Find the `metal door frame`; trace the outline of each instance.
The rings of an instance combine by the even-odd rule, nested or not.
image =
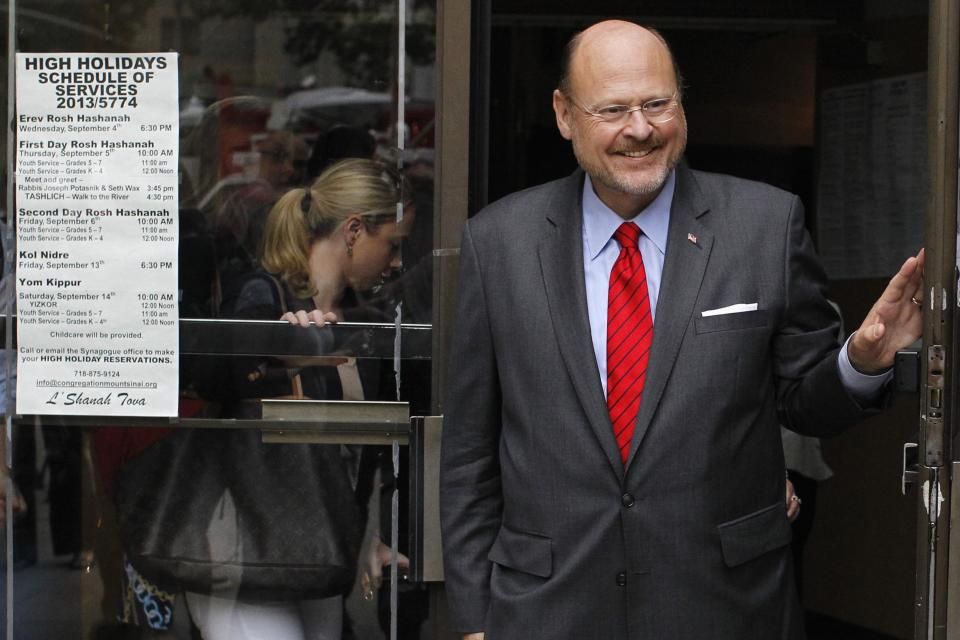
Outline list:
[[[960,640],[960,525],[960,489],[954,460],[958,448],[951,445],[957,432],[953,408],[956,395],[952,365],[957,351],[954,336],[957,299],[958,115],[958,107],[960,0],[930,0],[929,9],[928,54],[928,137],[929,179],[926,210],[925,245],[926,249],[923,346],[921,350],[922,372],[918,486],[915,612],[914,640]],[[949,599],[950,585],[955,596]]]
[[[470,177],[471,85],[471,0],[437,0],[436,72],[437,76],[437,92],[435,105],[436,131],[435,144],[434,249],[432,377],[431,406],[433,415],[442,415],[446,375],[446,354],[452,332],[456,297],[461,234],[467,219]]]

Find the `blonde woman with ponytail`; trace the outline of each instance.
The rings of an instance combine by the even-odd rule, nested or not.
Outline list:
[[[323,172],[309,188],[292,190],[280,199],[269,215],[265,231],[262,265],[265,270],[278,276],[298,298],[311,298],[316,308],[313,312],[290,312],[285,318],[296,323],[334,321],[341,315],[340,302],[348,287],[356,291],[370,290],[400,266],[400,244],[414,222],[411,214],[398,223],[396,217],[397,189],[396,178],[380,164],[369,160],[351,159],[336,163]]]
[[[412,212],[397,222],[398,182],[397,175],[374,161],[350,158],[329,166],[307,189],[294,189],[280,198],[266,219],[260,272],[251,276],[221,313],[226,317],[253,319],[284,319],[295,325],[320,327],[349,315],[348,292],[372,289],[400,265],[400,245],[413,223]],[[343,598],[353,584],[364,524],[354,493],[358,460],[336,445],[264,445],[255,432],[249,439],[244,428],[223,441],[222,456],[235,472],[231,474],[231,490],[240,495],[238,504],[251,511],[262,511],[257,503],[257,481],[244,477],[243,457],[252,455],[261,468],[270,460],[282,485],[291,487],[289,504],[278,508],[282,516],[271,520],[268,526],[291,532],[309,528],[311,536],[323,536],[337,549],[348,568],[334,586],[320,593],[257,593],[256,598],[244,597],[242,589],[214,594],[187,593],[189,610],[205,640],[241,640],[260,638],[275,640],[339,640],[343,623]],[[275,358],[233,358],[232,393],[237,403],[225,402],[225,416],[243,417],[243,399],[301,395],[315,399],[361,399],[370,393],[363,383],[377,376],[361,376],[354,363],[350,376],[343,371],[351,365],[299,367]],[[302,337],[318,341],[317,349],[321,354],[325,332],[309,330]],[[302,504],[310,488],[320,488],[321,503]],[[241,518],[225,510],[222,516],[226,530]],[[278,512],[277,505],[264,505],[263,512]]]

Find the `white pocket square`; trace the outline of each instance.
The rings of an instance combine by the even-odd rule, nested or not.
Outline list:
[[[758,303],[742,303],[715,309],[702,311],[702,317],[706,317],[754,311],[758,309]]]

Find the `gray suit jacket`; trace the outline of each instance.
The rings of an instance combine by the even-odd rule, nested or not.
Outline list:
[[[803,637],[789,548],[791,533],[784,506],[784,466],[778,425],[822,436],[839,430],[866,414],[842,387],[837,370],[837,316],[823,298],[824,276],[804,227],[802,207],[795,195],[758,183],[694,171],[679,166],[646,386],[627,465],[621,463],[608,417],[590,337],[582,261],[581,173],[501,199],[469,221],[463,237],[457,325],[452,345],[442,451],[440,500],[448,600],[459,631],[486,631],[488,640],[573,638],[675,640],[791,640]],[[704,310],[757,301],[758,311],[703,317]]]

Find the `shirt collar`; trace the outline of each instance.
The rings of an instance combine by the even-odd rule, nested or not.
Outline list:
[[[585,179],[582,201],[584,232],[587,254],[591,260],[595,259],[611,239],[615,231],[624,221],[620,216],[604,204],[593,190],[591,178],[587,175]],[[657,197],[632,220],[654,244],[661,253],[665,254],[666,241],[669,227],[670,209],[675,188],[675,170],[672,170]]]

